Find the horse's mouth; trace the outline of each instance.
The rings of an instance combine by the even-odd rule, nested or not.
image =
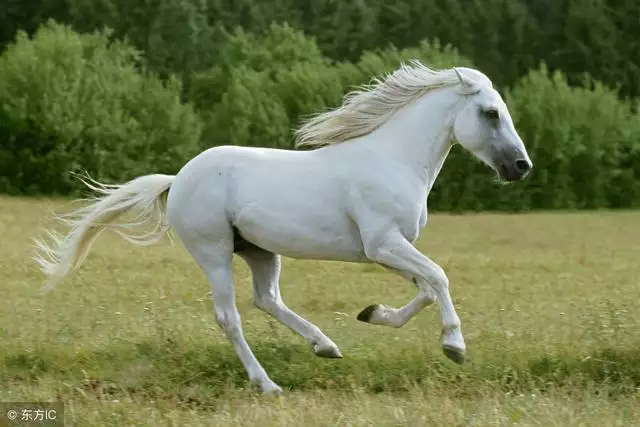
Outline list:
[[[501,162],[498,167],[498,172],[501,180],[508,182],[513,182],[522,180],[526,176],[528,171],[521,171],[514,167],[509,167],[506,162]]]

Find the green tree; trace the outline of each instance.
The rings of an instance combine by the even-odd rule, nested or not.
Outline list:
[[[189,97],[194,103],[207,124],[203,137],[203,146],[226,144],[257,145],[292,148],[292,130],[299,125],[302,118],[340,105],[344,94],[356,86],[366,83],[372,78],[394,70],[403,60],[420,59],[433,67],[446,67],[454,65],[469,65],[470,61],[460,56],[452,46],[443,46],[438,42],[423,42],[413,48],[401,50],[392,46],[363,54],[356,63],[332,61],[323,56],[314,38],[305,35],[286,24],[273,24],[261,35],[251,34],[239,29],[226,34],[227,40],[219,54],[219,63],[210,70],[196,74],[193,78]]]
[[[77,189],[67,171],[85,169],[98,179],[121,181],[137,175],[153,172],[175,173],[184,162],[198,151],[201,122],[194,110],[180,101],[181,83],[174,78],[164,83],[156,77],[139,71],[139,52],[127,44],[111,38],[109,30],[81,35],[72,31],[69,27],[50,22],[38,29],[32,40],[22,31],[0,58],[0,152],[0,192],[35,194],[64,194]]]
[[[536,208],[590,208],[639,206],[640,200],[640,117],[631,103],[620,100],[615,91],[607,88],[601,83],[588,77],[584,79],[583,87],[569,87],[566,75],[558,71],[551,72],[544,66],[527,74],[506,96],[513,111],[517,126],[530,151],[537,168],[529,184],[530,188],[531,205]]]

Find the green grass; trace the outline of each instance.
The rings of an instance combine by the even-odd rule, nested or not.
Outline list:
[[[231,425],[294,426],[347,425],[352,426],[441,425],[640,426],[640,212],[433,215],[417,246],[443,266],[449,275],[454,303],[462,320],[469,362],[460,367],[448,361],[439,348],[440,321],[437,305],[426,310],[399,330],[356,321],[357,312],[373,302],[399,306],[414,296],[415,287],[383,269],[372,265],[290,260],[284,262],[281,290],[290,307],[316,324],[337,343],[345,357],[336,361],[314,357],[301,338],[252,306],[248,268],[238,259],[236,263],[238,302],[247,339],[272,378],[288,391],[280,398],[262,396],[250,387],[240,362],[215,323],[206,279],[179,243],[139,248],[106,234],[99,239],[83,267],[46,296],[39,295],[43,279],[31,261],[30,239],[38,234],[50,206],[60,201],[0,197],[0,401],[61,400],[66,404],[66,417],[81,426],[224,426]]]

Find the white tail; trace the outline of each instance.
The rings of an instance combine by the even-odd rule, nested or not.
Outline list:
[[[166,196],[175,176],[157,174],[138,177],[123,185],[107,185],[99,183],[87,176],[80,179],[87,187],[103,195],[92,199],[90,204],[64,215],[54,215],[55,219],[72,228],[65,237],[55,231],[48,231],[49,243],[35,239],[36,253],[34,259],[48,279],[44,289],[49,291],[68,274],[79,266],[85,259],[92,244],[101,232],[107,229],[114,231],[131,243],[138,245],[148,245],[158,242],[170,228],[166,216]],[[134,210],[139,212],[131,221],[119,223],[114,222],[120,215]],[[154,228],[144,233],[136,235],[130,229],[150,223]]]

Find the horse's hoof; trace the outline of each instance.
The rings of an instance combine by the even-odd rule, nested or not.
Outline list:
[[[282,395],[283,393],[283,389],[279,386],[273,382],[269,382],[271,383],[264,384],[260,387],[263,394],[270,395]]]
[[[448,346],[443,346],[442,348],[444,353],[446,357],[453,361],[455,363],[461,365],[465,362],[465,353],[459,349]]]
[[[373,314],[379,306],[379,304],[374,304],[368,306],[360,312],[357,316],[357,320],[364,322],[370,323],[371,318]]]
[[[324,345],[326,346],[321,346],[315,343],[312,348],[314,354],[319,357],[328,358],[342,358],[343,356],[340,351],[336,346],[332,346]]]

